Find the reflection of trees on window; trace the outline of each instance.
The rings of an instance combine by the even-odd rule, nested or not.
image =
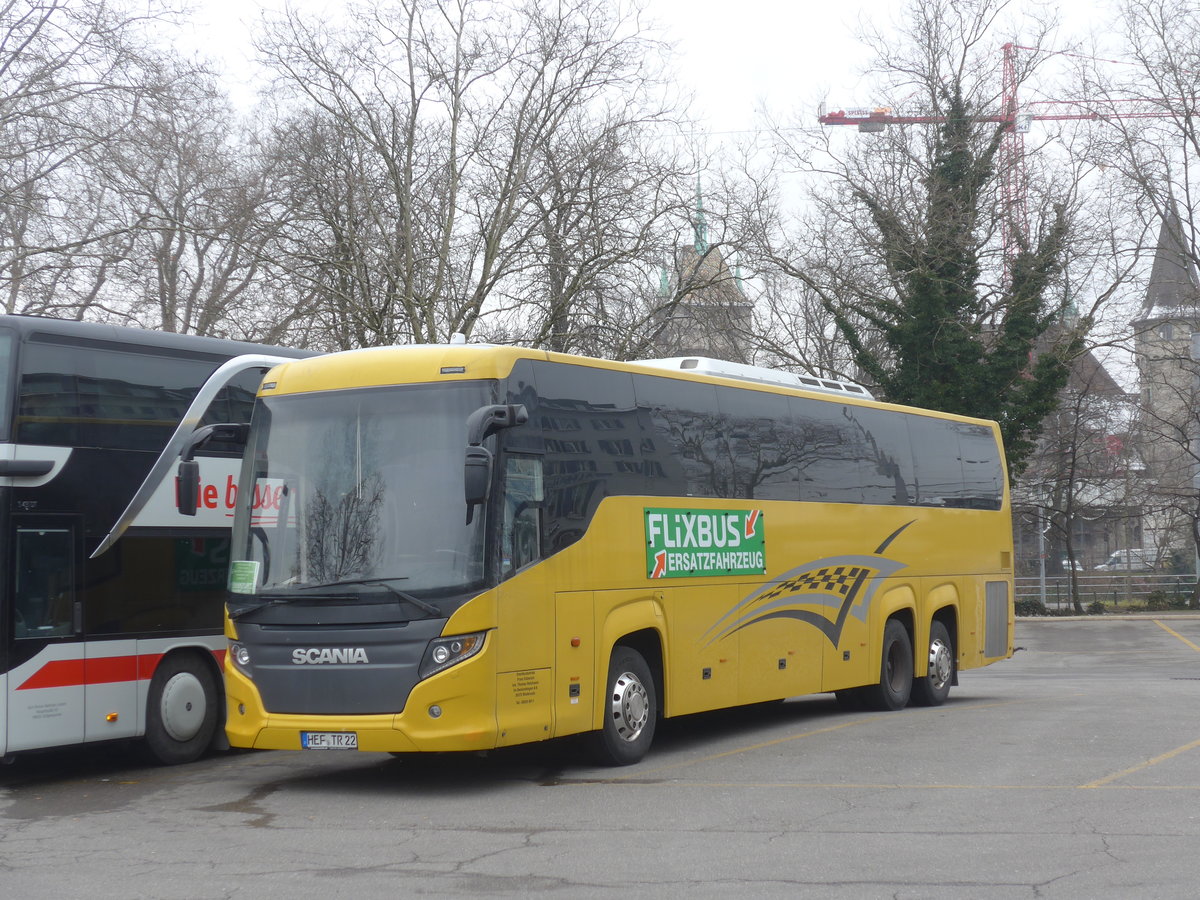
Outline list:
[[[346,493],[332,498],[319,489],[314,489],[304,514],[305,544],[308,568],[307,580],[317,582],[333,581],[370,573],[375,557],[375,545],[380,532],[378,523],[384,495],[384,483],[378,474],[372,474]]]
[[[849,478],[839,476],[826,465],[846,462],[849,449],[837,424],[809,419],[748,418],[661,408],[654,410],[651,418],[659,432],[667,436],[683,460],[690,495],[753,499],[818,499],[816,495],[839,500],[858,499],[844,496]]]
[[[915,502],[913,491],[915,487],[911,451],[906,420],[897,416],[884,414],[874,410],[847,406],[844,411],[850,430],[861,449],[861,455],[867,464],[863,482],[865,503],[883,505],[908,505]]]
[[[777,420],[732,420],[732,439],[726,443],[735,460],[741,497],[764,499],[825,499],[839,501],[858,500],[857,478],[853,470],[853,450],[839,424],[811,419],[794,419]]]

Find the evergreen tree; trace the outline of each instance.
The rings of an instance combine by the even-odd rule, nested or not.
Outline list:
[[[945,116],[935,135],[920,216],[902,217],[887,203],[858,184],[852,195],[868,212],[893,289],[886,295],[858,294],[850,306],[826,293],[824,302],[860,369],[887,401],[996,420],[1001,426],[1011,471],[1019,473],[1033,448],[1042,420],[1055,408],[1057,392],[1067,383],[1069,360],[1081,350],[1085,329],[1075,328],[1068,337],[1055,334],[1066,303],[1047,299],[1063,257],[1068,222],[1060,206],[1034,247],[1015,227],[1020,245],[1009,261],[1009,272],[998,303],[981,282],[981,254],[993,217],[987,189],[997,176],[997,159],[1004,136],[1004,124],[983,130],[956,84],[943,89]]]

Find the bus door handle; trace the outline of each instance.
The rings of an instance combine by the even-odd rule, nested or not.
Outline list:
[[[0,460],[0,477],[6,476],[13,477],[36,477],[48,474],[54,468],[54,462],[50,460]]]

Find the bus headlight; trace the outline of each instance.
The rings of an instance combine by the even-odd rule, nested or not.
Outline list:
[[[475,655],[482,649],[486,632],[436,638],[428,644],[419,671],[419,677],[423,679],[455,665]]]
[[[229,657],[239,669],[244,671],[248,669],[250,663],[251,657],[249,650],[246,646],[236,642],[231,642],[229,649]]]

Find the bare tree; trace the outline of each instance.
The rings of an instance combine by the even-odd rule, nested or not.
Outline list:
[[[1,0],[0,5],[0,279],[6,312],[29,312],[81,317],[128,249],[126,236],[133,223],[121,217],[113,192],[95,179],[97,160],[137,114],[150,89],[144,76],[146,57],[141,17],[117,5],[96,1],[32,3],[26,0]]]
[[[104,153],[100,175],[124,206],[124,220],[138,223],[128,236],[127,259],[104,293],[107,305],[146,326],[162,331],[276,340],[289,321],[304,312],[296,303],[274,306],[265,327],[258,308],[266,302],[264,287],[270,281],[269,245],[278,228],[279,204],[274,198],[271,165],[259,152],[250,135],[238,127],[238,119],[211,75],[196,67],[163,60],[150,72],[158,78],[137,115]]]
[[[1018,514],[1018,537],[1033,537],[1033,553],[1019,541],[1018,553],[1029,563],[1036,561],[1043,573],[1057,577],[1066,574],[1076,614],[1084,612],[1080,597],[1078,573],[1093,566],[1123,541],[1130,530],[1140,526],[1142,484],[1133,439],[1134,405],[1092,354],[1076,359],[1068,386],[1060,394],[1057,409],[1045,420],[1038,444],[1013,491],[1013,502]]]
[[[575,351],[620,358],[635,355],[652,340],[654,317],[677,301],[655,296],[661,262],[673,258],[678,236],[689,214],[686,187],[695,170],[692,164],[669,151],[670,139],[651,120],[633,122],[627,110],[609,110],[602,120],[582,110],[562,133],[538,149],[540,178],[530,187],[527,199],[528,236],[527,249],[534,264],[497,290],[500,307],[495,318],[520,342],[566,352]]]
[[[1185,0],[1123,0],[1119,5],[1118,31],[1122,45],[1118,51],[1125,65],[1113,66],[1106,59],[1079,65],[1079,92],[1088,99],[1088,106],[1105,125],[1092,133],[1091,158],[1113,178],[1124,179],[1131,202],[1146,232],[1153,239],[1160,221],[1175,216],[1181,221],[1181,249],[1195,265],[1200,264],[1197,240],[1197,217],[1200,213],[1200,178],[1195,164],[1200,147],[1200,27],[1194,4]]]
[[[447,4],[416,0],[356,5],[338,31],[292,12],[274,23],[260,44],[291,114],[276,136],[277,158],[292,162],[283,179],[294,213],[279,245],[289,261],[291,277],[316,304],[316,313],[336,346],[435,340],[481,327],[490,334],[573,348],[605,346],[604,327],[633,300],[629,292],[661,245],[666,212],[681,203],[678,182],[689,166],[648,148],[675,115],[661,99],[657,60],[662,48],[645,35],[634,11],[593,0],[553,4],[529,0],[510,6],[467,0]]]

